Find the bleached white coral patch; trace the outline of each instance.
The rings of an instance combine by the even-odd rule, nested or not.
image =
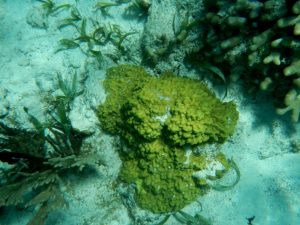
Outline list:
[[[192,176],[199,179],[209,177],[216,177],[217,173],[217,171],[224,170],[225,170],[225,168],[222,163],[221,163],[218,161],[213,161],[209,163],[208,163],[207,167],[204,169],[193,173]]]
[[[165,114],[161,116],[155,116],[154,119],[158,121],[162,124],[164,124],[167,119],[169,118],[171,114],[170,113],[170,108],[168,107]]]

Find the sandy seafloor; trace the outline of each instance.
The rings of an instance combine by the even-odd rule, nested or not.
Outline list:
[[[45,96],[59,92],[56,77],[57,71],[66,77],[76,70],[80,74],[87,74],[88,77],[83,86],[85,93],[75,99],[70,116],[74,127],[84,130],[95,131],[94,135],[88,140],[97,152],[103,156],[108,165],[97,168],[99,174],[91,176],[84,174],[71,180],[65,195],[69,202],[69,207],[52,213],[45,224],[49,225],[125,225],[134,224],[130,219],[128,210],[124,205],[120,197],[120,190],[114,186],[121,163],[116,150],[116,139],[100,131],[99,123],[92,109],[105,100],[105,93],[101,83],[105,77],[105,70],[116,64],[108,57],[99,63],[93,58],[85,56],[78,48],[55,53],[60,39],[76,35],[72,26],[58,30],[57,25],[61,19],[66,18],[69,14],[68,10],[46,17],[41,16],[41,3],[33,0],[0,0],[0,116],[7,114],[25,127],[31,127],[23,108],[28,107],[31,113],[42,120],[46,105],[43,100]],[[226,101],[233,100],[237,103],[240,116],[236,132],[221,148],[227,156],[234,159],[240,168],[241,176],[240,182],[231,190],[224,192],[211,191],[183,209],[192,215],[198,213],[212,220],[214,225],[247,225],[246,217],[256,216],[252,225],[300,225],[300,153],[295,151],[295,143],[300,141],[299,123],[295,125],[289,123],[289,117],[278,117],[266,98],[253,99],[241,92],[238,85],[230,85]],[[122,57],[118,63],[138,63],[142,60],[139,46],[143,35],[164,32],[168,35],[172,31],[171,24],[175,9],[176,0],[163,1],[153,0],[149,13],[148,20],[122,16],[125,5],[109,9],[110,16],[105,18],[100,13],[92,10],[97,1],[89,0],[78,0],[76,5],[83,17],[92,17],[104,23],[118,24],[125,31],[137,31],[136,35],[131,35],[123,44],[130,50],[129,57]],[[0,225],[25,225],[33,211],[15,208],[8,208],[0,214]],[[155,224],[154,219],[160,216],[135,208],[132,213],[142,222],[137,224]],[[161,69],[179,66],[181,54],[177,52],[165,63],[159,65]],[[115,47],[109,44],[101,49],[104,53],[111,54]],[[180,72],[197,76],[196,72],[183,67]],[[171,218],[166,224],[175,225],[181,223]],[[55,2],[75,4],[76,0],[64,0]]]

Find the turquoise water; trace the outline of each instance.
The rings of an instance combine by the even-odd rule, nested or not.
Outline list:
[[[203,25],[196,27],[193,22],[199,23],[207,14],[201,1],[188,0],[184,1],[158,0],[134,2],[126,1],[62,0],[52,1],[18,0],[0,0],[0,169],[0,225],[40,224],[69,225],[93,224],[98,225],[160,224],[173,225],[182,224],[247,225],[300,225],[300,176],[300,145],[299,122],[293,122],[292,113],[297,113],[297,105],[283,115],[276,114],[276,108],[285,108],[284,97],[290,87],[299,95],[298,73],[285,76],[277,94],[271,91],[265,93],[260,86],[272,87],[259,79],[260,65],[256,65],[254,78],[246,79],[247,69],[242,71],[239,79],[235,79],[234,70],[229,70],[230,62],[228,54],[220,62],[218,52],[214,57],[209,49],[214,42],[205,41]],[[239,115],[235,131],[224,143],[184,147],[186,155],[198,152],[214,153],[221,152],[236,163],[238,171],[230,168],[221,179],[211,183],[229,186],[239,177],[237,185],[222,191],[212,189],[182,207],[180,212],[176,210],[165,213],[155,213],[140,208],[135,194],[141,183],[124,184],[117,179],[123,166],[120,154],[131,150],[118,135],[109,134],[102,128],[97,115],[97,107],[107,99],[107,91],[104,87],[107,69],[122,64],[142,65],[150,75],[158,76],[165,71],[171,71],[175,74],[201,80],[224,102],[235,101]],[[232,65],[244,66],[243,56]],[[205,55],[210,60],[195,65],[193,61],[202,60]],[[297,50],[283,52],[297,57]],[[245,41],[241,41],[240,47],[243,53]],[[270,78],[276,83],[276,76],[271,73]],[[161,123],[169,114],[159,117]],[[198,52],[201,48],[201,57],[192,53]],[[222,37],[224,30],[220,30],[218,37]],[[278,72],[272,67],[268,73]],[[283,17],[290,12],[282,10]],[[193,106],[188,106],[184,108],[191,111]],[[284,55],[284,60],[289,61],[289,56]],[[272,58],[272,64],[276,65],[276,59]],[[216,172],[217,168],[212,166],[211,171]],[[273,107],[274,98],[279,100]],[[254,3],[267,1],[245,1]],[[272,23],[266,22],[265,29]],[[275,50],[280,52],[285,46]],[[157,200],[153,197],[154,206]]]

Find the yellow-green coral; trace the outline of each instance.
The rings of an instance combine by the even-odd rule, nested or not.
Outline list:
[[[147,140],[152,140],[160,137],[168,141],[174,145],[183,145],[187,144],[194,145],[200,144],[209,141],[217,141],[222,142],[233,133],[238,117],[235,105],[232,103],[222,103],[205,85],[198,81],[186,78],[173,76],[162,76],[162,78],[153,78],[148,80],[141,89],[135,92],[128,100],[124,113],[127,125],[133,129],[139,136]]]
[[[122,66],[110,68],[107,72],[106,79],[104,82],[104,87],[108,94],[105,103],[98,107],[98,117],[100,121],[103,128],[107,131],[115,134],[118,133],[123,123],[121,113],[121,108],[126,102],[128,97],[132,95],[132,93],[140,88],[147,80],[150,77],[143,68],[137,66],[129,65],[120,65]]]
[[[158,213],[175,211],[179,210],[205,192],[208,188],[206,180],[220,178],[228,170],[226,158],[220,156],[208,157],[203,154],[194,154],[190,146],[201,144],[207,142],[222,142],[233,133],[238,117],[235,104],[231,103],[223,103],[200,81],[180,77],[167,73],[158,78],[147,74],[142,67],[124,65],[109,69],[104,86],[108,93],[106,101],[100,106],[98,115],[103,128],[112,133],[121,135],[128,145],[129,150],[122,152],[121,156],[123,164],[119,178],[124,182],[136,184],[136,199],[141,207]],[[218,167],[212,166],[215,162],[219,162]]]
[[[193,161],[197,161],[197,167],[194,167],[193,163],[187,163],[187,157],[184,150],[181,148],[171,148],[161,140],[158,139],[152,142],[141,144],[135,152],[134,150],[134,157],[126,158],[128,157],[123,158],[123,165],[120,176],[122,180],[128,183],[135,183],[137,187],[137,191],[136,200],[142,208],[150,210],[157,213],[162,212],[178,211],[187,204],[193,201],[201,194],[205,192],[208,188],[198,188],[191,174],[195,171],[205,167],[206,163],[206,158],[203,156],[194,157]]]
[[[152,79],[149,79],[147,83],[139,90],[134,93],[128,100],[125,108],[124,106],[124,113],[126,120],[126,124],[131,127],[142,137],[148,140],[152,140],[159,137],[164,124],[163,123],[164,118],[168,115],[170,104],[170,99],[167,87],[163,81],[157,78],[153,77]]]

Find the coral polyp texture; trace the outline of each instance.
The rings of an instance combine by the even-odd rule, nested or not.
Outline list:
[[[294,115],[299,112],[299,107],[293,107],[297,103],[291,103],[284,100],[286,95],[292,90],[300,92],[299,78],[300,76],[300,14],[300,1],[272,0],[251,1],[249,0],[222,0],[214,1],[204,0],[204,18],[201,23],[202,34],[201,38],[203,46],[197,54],[199,61],[205,60],[219,67],[227,74],[231,74],[232,78],[240,76],[245,80],[264,90],[270,91],[275,101],[275,106],[279,108],[290,107],[293,121],[297,122],[299,117]]]
[[[148,75],[142,67],[129,65],[122,65],[108,70],[104,85],[108,95],[105,102],[98,107],[98,116],[103,129],[113,134],[120,134],[127,144],[126,151],[120,151],[123,164],[120,175],[120,180],[127,183],[134,183],[136,187],[136,199],[141,207],[156,212],[167,212],[179,210],[192,201],[207,190],[207,178],[218,177],[228,170],[226,159],[218,154],[209,155],[193,153],[193,148],[200,144],[216,142],[222,143],[233,134],[238,118],[238,114],[235,104],[231,102],[221,102],[201,81],[176,76],[168,72],[158,77]],[[209,175],[205,173],[205,169],[212,164],[216,165],[212,168],[213,173]],[[200,172],[201,176],[192,176]]]

